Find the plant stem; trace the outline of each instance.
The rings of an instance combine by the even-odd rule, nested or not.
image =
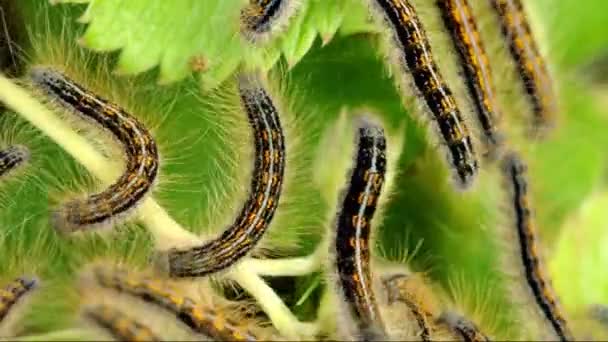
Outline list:
[[[260,276],[300,276],[312,273],[318,270],[321,266],[322,254],[321,249],[317,249],[313,254],[304,257],[300,257],[277,259],[258,259],[248,258],[241,263],[242,267]]]
[[[305,323],[298,320],[271,287],[266,284],[262,279],[250,270],[245,268],[242,264],[238,264],[227,276],[240,284],[258,303],[269,317],[275,327],[283,337],[292,340],[302,338],[306,338],[310,339],[316,335],[318,330],[316,323]]]

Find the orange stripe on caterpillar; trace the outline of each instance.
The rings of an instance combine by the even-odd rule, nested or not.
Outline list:
[[[88,227],[103,224],[132,209],[139,204],[150,191],[157,176],[159,164],[159,158],[155,141],[147,129],[139,121],[119,107],[92,93],[57,71],[49,68],[41,67],[35,67],[30,72],[30,77],[34,84],[44,90],[49,96],[85,119],[91,120],[113,135],[122,145],[126,158],[126,169],[116,182],[103,191],[89,196],[83,200],[73,200],[65,204],[55,213],[54,223],[57,228],[64,232],[83,230]]]
[[[229,227],[217,238],[202,245],[186,249],[173,249],[168,252],[168,266],[170,277],[195,277],[202,276],[222,270],[232,265],[251,251],[266,231],[273,217],[279,202],[284,177],[285,159],[285,145],[283,132],[280,122],[279,114],[271,98],[258,79],[252,75],[242,75],[239,79],[239,90],[242,103],[248,116],[251,127],[255,149],[255,159],[249,195],[239,215],[233,224]]]

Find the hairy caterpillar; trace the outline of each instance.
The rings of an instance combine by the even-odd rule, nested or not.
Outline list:
[[[440,323],[446,324],[451,330],[465,342],[487,342],[491,341],[477,326],[476,324],[462,316],[454,312],[450,311],[446,311],[441,314],[437,320],[439,324]]]
[[[437,5],[441,12],[444,23],[451,36],[460,58],[468,89],[474,104],[478,119],[482,127],[488,151],[488,155],[493,156],[501,142],[502,138],[497,129],[496,122],[500,114],[498,102],[490,64],[473,15],[472,10],[467,0],[437,0]]]
[[[110,133],[122,144],[126,157],[126,169],[119,179],[102,192],[91,195],[83,200],[74,200],[67,203],[54,214],[54,225],[63,232],[72,232],[85,229],[90,226],[102,224],[132,209],[141,202],[150,191],[157,175],[159,166],[159,158],[156,144],[149,132],[139,121],[119,107],[101,98],[85,89],[66,76],[52,69],[41,67],[31,68],[30,77],[33,82],[50,96],[64,106],[74,110],[76,114],[93,121]]]
[[[405,274],[396,274],[384,278],[383,283],[388,295],[388,303],[391,304],[398,301],[404,303],[408,310],[409,310],[415,321],[419,332],[418,333],[419,338],[423,341],[431,341],[432,339],[433,328],[432,323],[433,314],[429,312],[421,304],[418,299],[413,296],[407,290],[408,286],[409,276]]]
[[[479,165],[470,134],[452,92],[445,81],[434,60],[430,45],[423,27],[413,6],[406,0],[371,0],[386,23],[391,29],[394,40],[398,47],[401,67],[412,76],[414,85],[431,113],[449,152],[449,162],[455,170],[455,177],[462,186],[466,188],[472,183],[478,171]]]
[[[235,222],[217,238],[202,245],[186,249],[173,249],[168,252],[169,274],[173,277],[192,277],[203,276],[226,268],[232,265],[254,248],[267,229],[278,205],[284,176],[285,160],[285,142],[278,111],[269,95],[254,75],[242,75],[239,79],[239,90],[242,103],[247,113],[252,130],[255,149],[255,162],[252,176],[249,196]]]
[[[370,267],[370,239],[371,223],[382,188],[386,169],[386,142],[383,128],[365,118],[361,118],[358,129],[358,142],[355,165],[337,219],[335,246],[336,258],[336,266],[341,290],[349,307],[359,326],[360,333],[364,338],[375,339],[384,335],[384,329],[375,297],[373,291],[372,277]]]
[[[241,30],[244,36],[250,41],[255,42],[266,40],[272,32],[281,29],[297,11],[297,9],[300,5],[301,0],[250,0],[248,5],[241,11]]]
[[[3,289],[0,289],[0,323],[8,316],[12,309],[18,302],[22,298],[36,288],[38,281],[34,278],[23,277],[19,277],[5,286]]]
[[[545,321],[548,322],[556,336],[562,341],[573,340],[572,335],[558,305],[556,297],[551,288],[547,274],[543,271],[539,254],[535,225],[532,219],[532,210],[530,205],[528,185],[526,178],[526,165],[522,162],[517,154],[511,152],[503,155],[502,166],[503,176],[510,193],[514,219],[514,228],[517,237],[519,262],[523,268],[523,275],[527,286],[531,292],[533,299]]]
[[[149,327],[118,310],[106,305],[95,305],[84,309],[84,316],[102,328],[108,331],[115,339],[122,341],[161,341],[161,339],[152,332]]]
[[[178,293],[159,279],[137,277],[120,270],[110,271],[103,268],[95,268],[94,273],[97,281],[101,286],[119,291],[139,298],[144,301],[163,308],[174,314],[176,318],[194,331],[214,339],[236,341],[258,341],[258,337],[244,326],[226,315],[217,308],[210,306],[196,303],[191,299]]]

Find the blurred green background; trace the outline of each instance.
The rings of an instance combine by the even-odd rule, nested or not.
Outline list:
[[[104,50],[122,47],[129,51],[123,55],[116,52],[88,53],[75,43],[87,27],[76,22],[87,6],[68,4],[49,7],[44,0],[0,1],[11,37],[18,44],[16,76],[33,63],[63,64],[69,72],[91,81],[108,98],[137,111],[143,121],[152,125],[163,156],[161,183],[154,195],[177,221],[194,231],[218,231],[236,215],[249,172],[247,156],[247,131],[228,77],[242,63],[270,68],[274,79],[281,79],[279,92],[282,96],[290,149],[288,185],[265,247],[290,255],[310,254],[331,222],[338,188],[320,186],[312,175],[320,170],[323,177],[343,177],[347,166],[322,158],[320,141],[344,109],[352,114],[359,107],[372,108],[385,120],[390,149],[399,152],[392,195],[383,209],[385,216],[378,228],[378,249],[389,259],[396,259],[420,245],[410,264],[414,270],[427,272],[430,278],[445,286],[459,278],[470,291],[480,284],[492,289],[491,306],[499,302],[508,314],[495,234],[505,208],[500,206],[498,177],[490,164],[484,169],[474,190],[467,193],[454,192],[437,148],[425,140],[427,128],[413,120],[400,99],[378,51],[381,44],[359,1],[312,1],[285,36],[265,49],[249,49],[215,35],[222,19],[234,17],[237,1],[209,0],[203,5],[178,0],[176,6],[137,0],[115,13],[116,0],[97,1],[84,17],[92,23],[83,43]],[[607,99],[608,41],[608,5],[604,1],[544,0],[528,3],[535,16],[542,21],[546,45],[559,86],[563,111],[557,131],[547,141],[535,142],[514,138],[528,160],[543,245],[557,291],[569,312],[578,319],[591,303],[608,303],[608,279],[600,272],[608,266],[608,255],[601,249],[606,237],[606,157]],[[144,263],[151,249],[150,236],[134,222],[122,226],[112,237],[89,236],[67,240],[56,235],[47,223],[49,211],[68,195],[96,188],[94,180],[60,148],[8,111],[0,117],[2,143],[22,142],[30,147],[34,158],[28,170],[0,186],[1,273],[4,280],[22,272],[37,273],[49,283],[24,322],[24,332],[33,333],[66,327],[75,311],[74,274],[84,263],[100,256],[111,256],[136,264]],[[202,6],[192,21],[218,20],[192,30],[198,35],[170,31],[164,23],[182,17],[189,6]],[[290,305],[319,280],[312,276],[301,282],[276,285]],[[208,54],[210,71],[191,77],[183,66],[197,53]],[[293,308],[304,320],[314,317],[315,295],[310,300]],[[137,73],[159,64],[163,66],[132,77],[109,74],[115,64],[121,73]],[[128,16],[143,6],[150,9],[150,15]],[[505,327],[509,318],[497,314],[498,327]],[[168,82],[185,76],[185,80],[159,85],[157,80]],[[136,21],[144,28],[128,28]],[[175,47],[168,45],[175,33]],[[389,143],[403,141],[403,147]]]

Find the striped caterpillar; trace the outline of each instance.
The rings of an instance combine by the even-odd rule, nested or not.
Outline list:
[[[126,213],[142,202],[144,198],[150,191],[157,176],[159,165],[159,158],[156,143],[147,129],[137,120],[123,109],[92,93],[57,71],[44,67],[36,67],[30,70],[30,77],[36,86],[44,90],[49,96],[85,119],[91,120],[108,132],[122,144],[126,158],[126,167],[124,172],[117,181],[101,192],[89,196],[83,200],[73,200],[63,205],[55,214],[53,219],[55,225],[60,231],[68,233],[106,223],[120,215]]]
[[[242,103],[247,113],[252,130],[255,149],[255,160],[249,196],[234,223],[229,227],[217,238],[202,245],[186,249],[171,249],[168,253],[168,266],[170,277],[195,277],[202,276],[222,270],[232,265],[252,250],[268,228],[279,202],[284,177],[285,159],[285,142],[278,111],[268,93],[260,84],[260,80],[251,75],[244,75],[239,78],[239,90]]]
[[[413,79],[413,83],[433,118],[449,152],[449,164],[453,166],[456,180],[464,188],[470,185],[478,172],[479,165],[470,134],[452,92],[445,81],[434,60],[430,45],[423,26],[413,6],[406,0],[370,0],[384,19],[385,24],[391,29],[395,43],[398,47],[398,59],[404,72],[409,73]]]
[[[520,0],[490,0],[498,15],[503,34],[508,43],[513,58],[517,67],[525,89],[534,111],[534,128],[538,131],[548,128],[552,125],[557,111],[557,98],[553,88],[552,80],[543,58],[535,41],[525,14],[523,6]]]
[[[358,130],[358,143],[355,164],[337,219],[335,244],[336,262],[336,267],[339,279],[339,288],[358,326],[359,333],[363,339],[381,339],[385,335],[384,328],[373,290],[373,281],[370,266],[370,242],[371,223],[382,188],[386,169],[386,142],[383,129],[366,118],[361,118]]]
[[[115,290],[135,297],[171,312],[176,318],[195,332],[217,340],[236,341],[255,341],[260,339],[239,322],[224,314],[217,308],[197,303],[191,299],[182,295],[158,279],[139,277],[120,270],[111,271],[103,268],[95,268],[94,275],[97,283],[103,287]]]

